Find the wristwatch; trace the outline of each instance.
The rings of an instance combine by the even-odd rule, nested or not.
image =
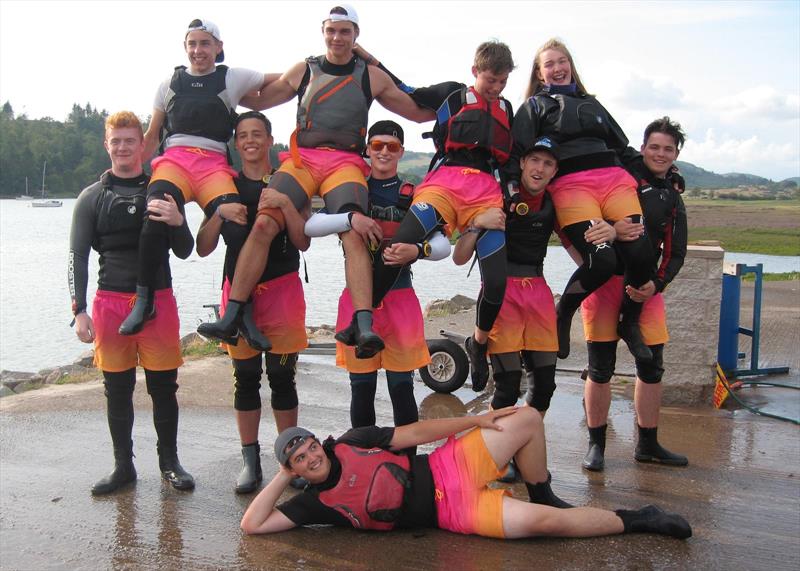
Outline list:
[[[430,256],[432,252],[432,249],[428,241],[423,241],[425,242],[417,243],[416,245],[418,249],[418,259],[426,258]]]

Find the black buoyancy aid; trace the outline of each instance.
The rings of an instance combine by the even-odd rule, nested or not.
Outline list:
[[[492,158],[502,165],[508,160],[512,147],[511,124],[511,106],[505,99],[499,98],[490,104],[471,87],[466,87],[451,93],[437,111],[437,122],[434,128],[434,140],[439,150],[446,154],[463,150],[481,150],[488,151]]]
[[[593,96],[586,94],[580,95],[553,94],[545,92],[540,92],[530,98],[530,102],[533,113],[538,116],[540,128],[537,136],[547,136],[562,144],[578,138],[585,139],[593,138],[605,141],[609,131],[609,127],[605,110]]]
[[[352,74],[339,76],[325,73],[320,66],[325,56],[318,56],[306,59],[310,72],[309,82],[298,105],[297,116],[297,145],[307,148],[325,147],[361,153],[366,148],[365,137],[367,132],[369,104],[363,90],[363,76],[367,71],[364,61],[357,57]]]
[[[506,243],[508,260],[517,264],[532,265],[538,265],[542,264],[546,255],[549,239],[553,231],[556,217],[554,205],[549,193],[545,193],[539,210],[535,211],[529,210],[525,215],[515,212],[509,213],[506,225]]]
[[[404,454],[396,454],[379,448],[365,449],[342,443],[334,445],[333,450],[342,467],[341,476],[335,487],[319,493],[319,499],[322,503],[344,515],[354,527],[360,529],[391,530],[401,516],[405,500],[405,495],[411,486],[409,457]]]
[[[185,66],[176,67],[170,83],[165,106],[166,115],[165,128],[167,136],[181,134],[198,136],[224,143],[228,142],[232,135],[235,126],[236,114],[227,93],[226,84],[227,66],[218,65],[213,73],[201,76],[195,76],[188,73]]]
[[[112,250],[118,250],[137,249],[146,209],[146,181],[139,190],[133,187],[124,187],[130,193],[123,193],[115,191],[110,171],[106,171],[101,178],[102,189],[97,204],[94,239],[92,246],[97,252],[106,252]]]
[[[415,186],[411,182],[404,181],[400,184],[398,201],[395,205],[383,207],[371,204],[369,213],[370,217],[376,221],[381,228],[383,235],[382,246],[386,246],[390,243],[412,203]]]

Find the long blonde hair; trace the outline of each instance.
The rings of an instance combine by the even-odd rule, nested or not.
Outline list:
[[[541,90],[544,84],[538,78],[537,73],[541,64],[541,54],[545,51],[553,49],[562,53],[568,58],[570,64],[572,80],[576,83],[578,94],[586,94],[587,92],[576,70],[573,58],[566,46],[562,41],[556,38],[551,38],[544,43],[537,51],[534,58],[528,87],[525,96],[526,100]]]

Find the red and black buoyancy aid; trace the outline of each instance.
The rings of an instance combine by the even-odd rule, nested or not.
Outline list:
[[[404,454],[397,454],[378,448],[365,449],[342,443],[334,445],[333,451],[342,466],[341,476],[335,487],[319,493],[319,499],[322,503],[344,515],[351,523],[356,529],[392,530],[402,514],[406,491],[411,488],[410,467],[410,458]]]
[[[398,193],[398,200],[395,205],[384,207],[371,205],[369,213],[370,217],[376,221],[381,228],[383,235],[381,246],[386,246],[390,243],[412,203],[413,195],[415,187],[411,182],[402,181]]]
[[[438,148],[445,156],[463,151],[483,151],[501,166],[508,160],[512,148],[511,121],[512,113],[510,103],[501,97],[490,103],[475,91],[474,87],[465,87],[450,94],[437,111],[437,121],[434,131],[434,139]]]

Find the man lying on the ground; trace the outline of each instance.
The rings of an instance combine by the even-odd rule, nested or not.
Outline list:
[[[551,491],[541,415],[535,409],[507,407],[476,416],[422,421],[394,428],[364,427],[350,430],[338,439],[317,440],[310,431],[296,427],[283,431],[275,442],[275,454],[281,468],[246,510],[240,526],[246,534],[278,533],[301,525],[328,524],[378,530],[415,527],[436,527],[460,533],[508,539],[537,536],[585,537],[636,532],[656,533],[684,539],[691,536],[691,526],[681,517],[651,505],[638,510],[611,511],[588,507],[573,508]],[[507,490],[487,488],[487,484],[500,476],[513,457],[530,496],[530,502],[512,498]],[[302,493],[279,505],[275,504],[292,479],[300,475],[310,483]],[[409,455],[405,449],[447,438],[431,455]],[[454,435],[469,429],[461,438]]]

